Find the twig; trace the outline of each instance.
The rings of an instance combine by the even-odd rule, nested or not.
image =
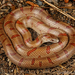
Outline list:
[[[74,20],[75,20],[75,18],[68,14],[64,12],[63,12],[57,7],[50,3],[49,3],[45,0],[43,0],[44,2],[54,8],[59,12],[68,17]]]
[[[60,7],[56,6],[59,8],[71,9],[75,9],[75,7],[68,7],[62,6],[64,7]],[[49,8],[51,7],[47,7],[39,6],[42,8]]]
[[[0,11],[4,11],[7,12],[9,10],[7,9],[0,9]]]
[[[35,4],[34,3],[30,1],[26,1],[26,3],[32,5],[30,6],[34,6],[39,7],[39,5]]]
[[[51,7],[40,6],[42,8],[49,8]]]
[[[57,8],[62,8],[71,9],[75,9],[75,7],[71,6],[73,7],[68,7],[62,6],[64,7],[59,7]]]

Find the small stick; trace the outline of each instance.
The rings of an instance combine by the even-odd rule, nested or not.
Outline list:
[[[60,65],[59,65],[61,68],[66,69],[64,66]]]
[[[62,6],[64,7],[57,7],[60,8],[71,9],[75,9],[75,7],[68,7]],[[41,8],[51,8],[49,7],[45,7],[41,6]]]
[[[71,6],[73,7],[68,6],[70,7],[62,6],[64,7],[59,7],[57,8],[62,8],[71,9],[75,9],[75,7]]]
[[[54,8],[59,12],[68,17],[74,20],[75,20],[75,18],[68,14],[64,12],[63,12],[57,7],[50,3],[49,3],[45,0],[43,0],[44,2]]]
[[[8,12],[7,11],[9,10],[7,9],[0,9],[2,11]]]
[[[39,7],[39,5],[32,3],[34,2],[28,1],[25,3],[32,5],[30,6],[34,6]]]

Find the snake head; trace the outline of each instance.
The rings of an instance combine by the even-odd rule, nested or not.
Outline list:
[[[58,43],[59,41],[58,37],[57,37],[54,35],[47,33],[48,34],[44,34],[43,38],[43,42],[47,42]]]
[[[59,42],[59,38],[57,36],[50,34],[51,38],[50,37],[50,42],[54,43],[58,43]]]
[[[59,39],[57,38],[52,38],[51,37],[50,42],[54,43],[58,43],[59,41]]]

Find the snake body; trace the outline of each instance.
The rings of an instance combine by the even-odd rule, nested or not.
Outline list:
[[[7,18],[2,18],[0,21],[0,40],[2,43],[5,50],[5,53],[10,60],[15,64],[18,66],[26,68],[36,69],[37,68],[44,68],[53,67],[65,62],[66,61],[72,57],[75,53],[75,31],[73,27],[65,23],[58,21],[54,20],[46,11],[39,7],[34,7],[29,6],[25,7],[22,7],[15,10],[10,13],[5,17]],[[31,35],[27,28],[29,28],[28,27],[33,29],[37,32],[39,36],[33,41],[32,40]],[[54,42],[54,44],[48,46],[40,47],[40,45],[47,41]]]

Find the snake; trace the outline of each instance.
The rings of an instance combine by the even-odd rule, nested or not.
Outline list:
[[[4,48],[5,53],[8,58],[16,65],[23,68],[35,69],[46,68],[54,67],[63,63],[69,60],[75,53],[75,29],[70,25],[61,21],[54,20],[50,15],[50,14],[43,9],[39,7],[29,6],[21,7],[17,9],[14,10],[12,6],[13,6],[12,4],[8,3],[4,5],[10,6],[13,10],[5,17],[0,19],[0,40]],[[37,32],[38,37],[34,40],[32,40],[32,37],[30,31],[27,29],[30,28]],[[41,45],[46,42],[52,42],[52,44],[51,45],[41,46]]]

